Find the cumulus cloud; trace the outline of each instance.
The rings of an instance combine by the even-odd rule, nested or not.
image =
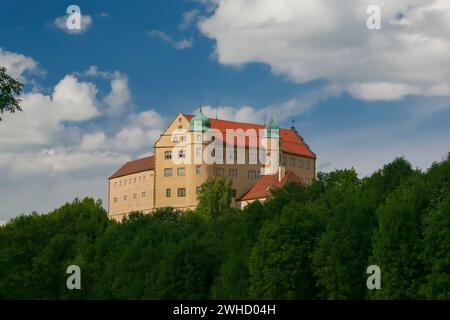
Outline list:
[[[125,77],[121,77],[116,79],[111,80],[111,92],[103,99],[110,108],[110,112],[114,114],[122,113],[123,108],[130,99],[131,95],[128,86],[128,79]]]
[[[69,173],[75,173],[77,174],[91,172],[95,172],[98,167],[109,167],[121,164],[130,157],[124,155],[111,152],[84,152],[72,147],[57,147],[55,148],[43,149],[36,152],[29,152],[25,151],[20,153],[4,153],[0,155],[0,168],[8,168],[8,172],[3,173],[5,178],[14,180],[36,176],[55,175]]]
[[[69,29],[66,24],[68,17],[68,15],[64,15],[66,16],[57,17],[54,21],[55,26],[60,29],[69,34],[75,35],[85,33],[91,25],[93,20],[92,21],[92,17],[89,15],[81,15],[81,28],[79,29]]]
[[[208,116],[212,118],[219,117],[217,118],[241,122],[260,123],[267,122],[272,116],[277,122],[281,123],[293,117],[305,114],[310,111],[315,104],[322,100],[326,99],[339,93],[340,92],[331,86],[327,86],[318,90],[312,90],[308,93],[303,94],[302,97],[293,98],[280,103],[257,108],[253,106],[242,106],[238,107],[234,106],[214,106],[208,105],[202,106],[202,111]]]
[[[95,132],[91,134],[84,134],[80,149],[87,150],[112,150],[118,152],[140,152],[151,149],[154,143],[158,138],[166,125],[168,120],[153,109],[152,109],[135,114],[131,114],[120,129],[116,133],[109,136],[109,137],[102,132]]]
[[[96,132],[92,133],[84,134],[80,146],[80,150],[84,151],[101,150],[107,148],[107,138],[104,132]]]
[[[443,84],[447,83],[450,76],[450,2],[446,0],[378,0],[377,5],[381,8],[382,30],[368,30],[366,26],[367,14],[365,9],[374,2],[369,0],[354,0],[350,6],[347,1],[309,0],[300,1],[292,0],[256,0],[252,1],[238,0],[215,0],[215,9],[212,14],[200,20],[199,27],[202,33],[216,42],[215,55],[220,63],[227,65],[240,65],[253,62],[264,63],[270,65],[273,73],[283,75],[296,82],[303,83],[319,79],[324,79],[361,99],[376,100],[396,100],[408,95],[448,94]]]
[[[191,48],[193,44],[193,40],[192,38],[180,40],[178,41],[169,36],[165,33],[159,30],[152,30],[147,33],[150,37],[159,39],[167,43],[175,49],[180,50]]]
[[[38,64],[33,58],[20,54],[7,51],[0,48],[0,66],[6,67],[8,74],[14,77],[23,79],[23,75],[28,71],[32,72],[37,70]]]
[[[111,90],[103,99],[104,102],[108,108],[107,113],[114,116],[121,114],[125,111],[125,108],[131,99],[131,94],[129,89],[128,80],[127,76],[118,71],[111,72],[109,71],[102,71],[97,68],[97,66],[90,66],[88,69],[82,72],[76,72],[73,74],[82,77],[98,77],[110,80]]]
[[[66,75],[55,87],[51,96],[38,92],[28,92],[23,95],[21,104],[23,111],[12,115],[7,113],[4,117],[4,121],[0,127],[0,149],[11,148],[18,148],[33,145],[46,145],[54,143],[65,138],[69,139],[73,130],[64,127],[63,123],[66,121],[78,122],[92,119],[100,115],[97,105],[96,97],[97,89],[93,83],[79,82],[73,75]]]
[[[37,89],[24,93],[21,98],[23,112],[5,115],[0,127],[0,181],[0,221],[21,213],[35,211],[45,212],[77,196],[91,196],[106,199],[107,193],[106,181],[108,176],[125,162],[142,154],[151,152],[153,144],[166,124],[168,120],[153,109],[137,113],[130,112],[127,116],[121,117],[120,121],[106,116],[112,108],[122,108],[131,98],[126,75],[119,72],[102,71],[94,66],[83,72],[65,75],[54,87],[49,95]],[[25,61],[24,67],[19,63],[11,64],[17,67],[15,74],[19,75],[36,65],[28,63],[33,59],[17,54],[7,52],[8,58],[14,57],[13,61]],[[102,78],[111,80],[111,90],[106,93],[100,93],[95,83],[82,79],[83,77]],[[25,194],[27,201],[23,201]]]

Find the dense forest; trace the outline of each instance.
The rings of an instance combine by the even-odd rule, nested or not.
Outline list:
[[[273,191],[274,197],[263,203],[255,202],[241,210],[230,207],[231,191],[229,182],[221,180],[207,182],[202,188],[198,207],[195,211],[182,213],[170,208],[159,210],[152,215],[133,213],[121,223],[109,221],[100,201],[89,198],[73,201],[47,214],[32,214],[19,216],[0,228],[0,299],[287,299],[450,299],[450,154],[445,161],[435,163],[425,172],[413,168],[407,160],[399,157],[370,176],[360,179],[353,169],[318,174],[316,181],[309,188],[293,183]],[[66,288],[67,267],[73,264],[80,266],[82,290],[70,290]],[[381,270],[381,290],[367,290],[368,265],[378,265]]]

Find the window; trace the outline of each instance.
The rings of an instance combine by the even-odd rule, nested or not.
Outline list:
[[[166,197],[171,197],[171,190],[172,189],[168,188],[166,190]]]
[[[141,182],[141,176],[139,176],[139,182]]]
[[[197,186],[196,189],[196,194],[198,195],[200,192],[201,191],[201,187],[199,186]]]
[[[236,196],[236,190],[234,189],[232,189],[231,192],[232,197],[235,198]]]
[[[133,199],[137,199],[137,193],[134,193],[133,195]]]
[[[178,125],[178,130],[182,130],[183,128],[184,127],[180,125],[179,127]]]
[[[196,174],[201,174],[201,167],[202,166],[198,165],[196,167]]]
[[[122,181],[119,181],[119,186],[123,185],[122,184]]]
[[[127,180],[125,179],[124,181],[124,185],[126,185],[127,184]]]
[[[255,152],[251,152],[250,154],[249,152],[249,163],[256,163],[257,159],[257,154]]]
[[[298,162],[297,166],[301,168],[303,168],[304,164],[303,160],[299,159],[301,160],[298,160]]]
[[[113,201],[116,202],[117,202],[117,197],[114,197]]]
[[[131,184],[131,179],[132,181],[131,177],[129,180],[129,184]]]
[[[142,192],[142,197],[146,197],[146,192]]]
[[[237,161],[237,151],[235,150],[230,152],[229,151],[228,156],[229,160]]]
[[[181,141],[184,141],[185,139],[184,140],[185,136],[183,134],[181,137]]]
[[[127,199],[127,195],[124,195],[123,198],[124,201],[128,200]]]
[[[182,122],[182,118],[181,117],[177,120],[180,122]]]
[[[114,187],[116,187],[117,183],[118,182],[114,182]]]
[[[295,159],[294,158],[290,158],[290,166],[295,167]]]
[[[235,169],[229,169],[229,176],[232,177],[237,177],[237,170]]]
[[[260,170],[256,171],[256,179],[260,179],[260,171],[258,171]]]
[[[172,159],[172,152],[170,151],[165,151],[164,155],[165,159]]]
[[[136,183],[137,182],[137,178],[135,177],[134,179],[134,183]]]
[[[287,164],[287,157],[283,157],[282,164],[285,165]]]
[[[310,169],[310,161],[308,160],[307,159],[305,164],[306,164],[305,168],[306,166],[306,169]]]
[[[177,175],[180,176],[185,176],[185,168],[183,167],[179,168],[177,170]]]
[[[178,136],[177,135],[173,135],[173,142],[178,142]]]
[[[143,181],[145,181],[145,176],[143,176]],[[151,173],[151,175],[152,175],[152,174]]]
[[[201,134],[198,134],[197,136],[197,140],[200,141],[201,139]]]
[[[224,168],[216,168],[216,175],[219,176],[223,176],[224,174]]]
[[[249,170],[248,173],[248,178],[251,179],[257,179],[257,172],[253,170]]]
[[[180,150],[178,153],[179,158],[185,158],[185,155],[184,150]]]
[[[164,176],[168,177],[171,176],[172,176],[172,168],[165,168],[164,171]]]
[[[184,188],[178,188],[177,193],[178,193],[178,197],[185,197],[186,195],[186,189]]]
[[[201,155],[201,147],[197,147],[196,150],[196,157],[200,157]]]

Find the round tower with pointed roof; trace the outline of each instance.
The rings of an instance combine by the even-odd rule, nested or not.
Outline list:
[[[272,116],[270,120],[267,124],[266,124],[264,132],[264,137],[267,138],[279,138],[279,131],[280,129],[276,122],[274,120]]]
[[[278,172],[280,164],[280,155],[281,145],[280,128],[274,120],[272,116],[270,120],[265,126],[263,138],[262,140],[264,147],[266,150],[266,161],[263,167],[263,175],[269,175],[274,174]]]

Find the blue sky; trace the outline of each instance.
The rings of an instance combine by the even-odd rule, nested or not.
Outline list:
[[[414,165],[425,169],[434,161],[440,161],[450,150],[450,6],[446,0],[375,1],[381,9],[382,30],[367,30],[367,1],[311,1],[223,0],[99,1],[95,0],[71,2],[56,1],[2,1],[0,15],[0,63],[26,83],[23,113],[7,117],[0,125],[0,221],[33,210],[44,212],[74,198],[89,195],[106,200],[107,177],[124,161],[151,153],[154,140],[170,119],[179,112],[192,113],[201,105],[210,114],[233,120],[260,122],[272,115],[283,126],[294,124],[317,155],[319,169],[328,171],[337,168],[354,167],[362,175],[369,174],[397,156],[406,156]],[[69,33],[55,21],[64,17],[69,4],[77,4],[89,22],[79,34]]]

